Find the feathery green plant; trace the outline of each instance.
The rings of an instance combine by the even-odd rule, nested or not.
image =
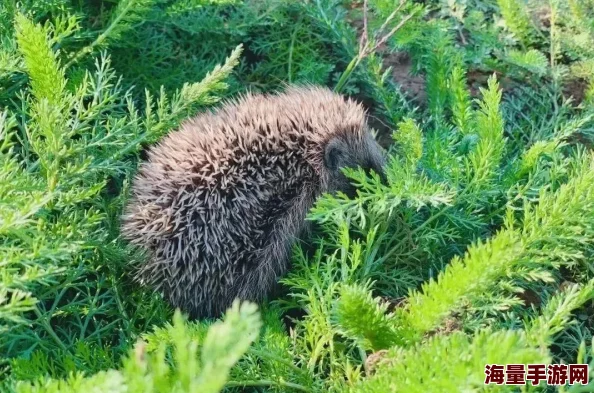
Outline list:
[[[32,364],[52,363],[56,375],[79,366],[80,356],[93,345],[125,349],[127,338],[149,326],[155,318],[163,318],[166,309],[155,296],[127,291],[125,278],[131,256],[117,239],[117,223],[126,187],[125,176],[130,174],[135,165],[128,158],[137,153],[144,144],[156,140],[199,106],[216,102],[216,93],[226,89],[224,79],[238,62],[241,51],[238,46],[222,67],[217,67],[200,82],[186,85],[170,96],[163,91],[157,98],[147,92],[144,113],[140,113],[112,70],[107,55],[97,59],[94,71],[87,71],[78,84],[68,87],[66,73],[52,47],[55,29],[48,25],[42,26],[19,14],[16,18],[16,39],[31,88],[22,92],[22,106],[14,110],[5,110],[2,115],[2,178],[7,179],[2,185],[2,211],[11,212],[2,218],[2,249],[3,271],[1,289],[2,296],[7,302],[0,322],[4,332],[0,341],[3,355],[9,359],[18,356],[35,360]],[[27,374],[25,363],[17,359],[16,373]],[[147,312],[133,318],[134,303]],[[124,330],[127,335],[118,337],[116,332]],[[97,356],[97,364],[101,364],[103,357]]]
[[[161,341],[156,348],[148,353],[145,342],[140,341],[124,360],[121,369],[104,371],[85,378],[81,373],[73,374],[66,380],[49,380],[33,383],[19,383],[16,387],[16,393],[85,392],[91,391],[134,392],[142,393],[153,392],[202,392],[215,393],[221,391],[225,384],[234,385],[228,379],[231,367],[238,361],[258,335],[261,324],[255,305],[248,303],[240,305],[237,301],[227,312],[223,321],[211,325],[200,343],[192,339],[189,329],[179,312],[174,315],[173,324],[166,328],[165,333],[171,337],[171,344]]]
[[[393,1],[317,0],[299,3],[286,0],[127,0],[98,3],[53,0],[45,2],[23,1],[0,9],[0,341],[0,390],[24,392],[138,391],[251,391],[286,392],[482,391],[485,363],[593,362],[591,342],[593,282],[591,259],[594,240],[594,176],[592,91],[592,0],[538,2],[515,0],[408,1],[396,6]],[[359,169],[344,170],[359,189],[354,200],[340,194],[323,196],[308,215],[316,228],[307,248],[295,247],[292,270],[283,280],[285,294],[271,304],[262,304],[262,322],[252,304],[234,305],[223,321],[187,321],[170,310],[160,298],[130,283],[129,275],[137,258],[118,237],[118,220],[141,150],[175,128],[183,119],[231,94],[247,89],[269,91],[290,83],[326,84],[363,101],[384,133],[393,132],[384,181]],[[404,52],[411,58],[410,72],[425,80],[426,101],[412,102],[402,90],[389,52]],[[361,30],[355,21],[366,13],[367,47],[358,45]],[[568,84],[579,79],[579,91],[569,100]],[[286,312],[300,314],[285,326]]]

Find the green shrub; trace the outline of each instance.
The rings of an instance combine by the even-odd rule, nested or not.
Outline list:
[[[72,374],[67,381],[45,381],[34,384],[19,384],[15,390],[20,393],[47,392],[86,392],[91,391],[130,392],[193,392],[198,391],[215,393],[220,391],[227,381],[230,369],[246,351],[257,336],[260,326],[260,322],[255,305],[235,303],[227,313],[223,322],[218,322],[210,326],[199,349],[196,341],[192,339],[191,332],[179,313],[174,314],[173,326],[168,326],[164,332],[170,339],[161,341],[152,351],[146,352],[146,343],[139,342],[126,358],[120,371],[113,370],[100,372],[87,379],[80,374]]]
[[[515,0],[406,1],[397,9],[393,1],[183,0],[131,0],[100,2],[48,1],[8,2],[0,13],[0,390],[23,392],[125,391],[130,392],[250,391],[355,392],[415,391],[430,392],[483,391],[485,363],[592,363],[594,206],[594,157],[591,151],[594,120],[592,65],[592,0],[538,2]],[[119,238],[119,219],[141,151],[175,128],[184,119],[244,89],[270,91],[289,83],[325,84],[365,102],[382,135],[392,135],[385,183],[359,169],[345,171],[359,189],[356,199],[341,194],[322,196],[308,216],[317,226],[306,247],[295,245],[291,272],[282,280],[286,294],[260,306],[235,303],[222,321],[186,321],[157,296],[132,283],[129,276],[138,258]],[[404,52],[410,57],[409,71],[425,81],[426,101],[411,101],[400,87],[390,52]],[[367,15],[368,42],[377,44],[387,31],[396,31],[383,46],[362,56],[356,21]],[[583,92],[581,99],[568,99],[567,87],[578,79]],[[580,391],[578,385],[560,391]]]
[[[39,372],[49,361],[52,365],[48,372],[59,375],[83,364],[90,369],[110,364],[111,360],[105,349],[126,350],[129,339],[168,315],[167,307],[155,296],[130,289],[126,276],[133,258],[117,238],[119,215],[127,186],[126,178],[135,167],[130,159],[146,143],[155,141],[198,106],[216,102],[216,93],[227,87],[222,81],[237,63],[241,49],[236,49],[223,67],[217,67],[201,82],[185,85],[171,95],[162,91],[157,98],[147,92],[144,111],[140,112],[110,67],[109,56],[98,57],[94,71],[89,71],[74,85],[68,85],[64,68],[51,47],[57,38],[58,27],[35,24],[20,13],[15,17],[16,39],[23,67],[30,82],[30,90],[22,91],[22,104],[13,110],[5,109],[2,114],[2,179],[2,244],[3,273],[0,288],[2,296],[2,352],[8,359],[17,356],[33,359],[30,363],[17,361],[17,373],[24,377]],[[87,356],[91,345],[100,345],[98,356]]]

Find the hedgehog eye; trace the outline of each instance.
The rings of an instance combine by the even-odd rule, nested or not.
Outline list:
[[[335,170],[343,166],[347,163],[348,159],[348,153],[346,143],[338,138],[334,138],[328,142],[325,151],[325,163],[328,168],[332,170]]]

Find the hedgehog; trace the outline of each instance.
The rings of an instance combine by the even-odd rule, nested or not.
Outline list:
[[[321,87],[309,86],[291,86],[283,92],[268,95],[247,93],[237,99],[225,102],[215,111],[208,111],[186,121],[149,150],[132,183],[131,194],[122,218],[122,236],[145,252],[146,259],[135,270],[135,280],[161,293],[170,304],[195,318],[217,317],[237,299],[261,302],[269,295],[289,268],[292,244],[308,231],[307,213],[321,195],[340,191],[352,196],[356,190],[341,168],[360,168],[382,175],[385,163],[382,149],[374,139],[366,122],[366,112],[361,104]]]

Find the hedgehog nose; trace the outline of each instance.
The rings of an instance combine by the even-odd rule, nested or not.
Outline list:
[[[382,184],[387,186],[388,185],[388,181],[385,170],[386,170],[385,163],[383,166],[379,167],[376,171],[378,174],[380,178]]]
[[[381,164],[373,164],[368,166],[365,170],[366,173],[368,177],[371,176],[371,172],[372,172],[376,173],[379,177],[382,184],[387,185],[387,177],[385,173],[385,163],[383,167]]]
[[[386,174],[387,161],[386,160],[383,155],[381,155],[378,161],[373,167],[374,170],[379,176],[382,184],[387,185],[388,185],[388,180]]]

